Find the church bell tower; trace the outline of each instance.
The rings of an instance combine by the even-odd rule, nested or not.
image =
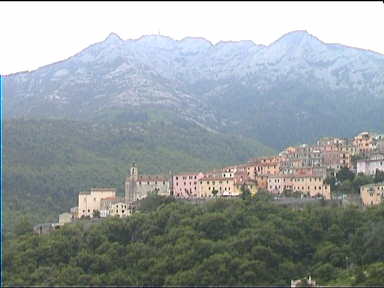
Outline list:
[[[131,180],[136,181],[138,180],[138,170],[136,166],[135,162],[133,162],[130,173],[130,176]]]
[[[130,170],[130,176],[126,178],[125,187],[125,199],[127,203],[130,203],[136,200],[137,196],[137,191],[136,183],[138,179],[138,170],[134,161]]]

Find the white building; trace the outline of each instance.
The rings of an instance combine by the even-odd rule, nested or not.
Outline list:
[[[382,154],[371,155],[368,159],[358,160],[357,163],[357,173],[362,173],[366,175],[375,175],[376,171],[376,170],[383,171],[384,171],[384,155]]]
[[[114,216],[118,215],[120,217],[125,217],[130,215],[132,213],[128,204],[123,202],[117,202],[119,203],[112,204],[109,210],[109,215]]]

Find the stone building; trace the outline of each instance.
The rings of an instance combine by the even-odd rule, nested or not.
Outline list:
[[[125,217],[131,215],[131,212],[130,205],[124,202],[119,202],[111,205],[109,211],[109,215],[114,216]]]
[[[80,218],[78,216],[78,208],[77,206],[75,207],[70,208],[70,212],[72,216],[73,220],[74,219]]]
[[[167,196],[171,195],[172,184],[172,179],[171,175],[167,176],[161,175],[145,175],[143,176],[139,175],[138,170],[134,162],[131,168],[130,175],[127,177],[125,183],[125,202],[130,203],[147,197],[148,193],[155,192],[160,195],[164,195]]]
[[[85,192],[81,192],[79,193],[78,206],[78,218],[80,218],[84,216],[88,216],[92,218],[93,216],[94,211],[100,211],[101,207],[101,200],[107,198],[112,197],[116,197],[116,189],[112,188],[93,188],[89,191]]]
[[[74,219],[72,213],[68,213],[66,212],[59,215],[59,223],[57,224],[62,225],[63,225],[67,223],[71,223],[73,220]]]
[[[364,206],[368,206],[377,205],[383,202],[384,200],[384,182],[381,183],[364,185],[360,187],[360,194],[361,200]]]
[[[100,217],[104,218],[110,215],[110,210],[112,205],[121,201],[121,199],[115,196],[110,196],[112,197],[108,197],[101,200],[100,205]]]
[[[305,279],[291,280],[291,288],[302,287],[318,287],[318,285],[316,285],[316,281],[312,280],[310,275],[308,278],[309,279]]]
[[[33,228],[33,232],[37,234],[46,234],[54,231],[58,229],[61,226],[57,223],[44,223],[36,225]]]

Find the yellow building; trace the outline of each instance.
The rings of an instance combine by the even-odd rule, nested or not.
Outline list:
[[[330,200],[331,196],[330,185],[325,183],[325,177],[314,176],[298,175],[290,175],[281,174],[268,177],[268,191],[272,193],[280,194],[287,190],[300,192],[311,197],[315,197],[320,195],[324,197],[324,199]]]
[[[374,139],[370,133],[368,132],[363,132],[353,138],[353,144],[356,148],[358,152],[363,153],[369,152],[373,151],[376,147]]]
[[[277,155],[272,157],[268,157],[251,159],[247,164],[246,171],[249,172],[249,177],[254,178],[258,175],[275,175],[279,173],[280,171],[280,159]]]
[[[203,198],[212,197],[214,196],[213,191],[216,190],[217,192],[216,196],[231,196],[235,195],[236,191],[235,192],[234,180],[233,178],[217,177],[204,177],[200,179],[199,184],[197,197]]]
[[[85,216],[93,217],[93,212],[96,211],[100,211],[101,205],[101,200],[107,198],[112,197],[116,197],[116,189],[112,188],[93,188],[88,192],[80,192],[78,198],[78,218]]]
[[[234,174],[234,185],[235,191],[234,195],[237,195],[235,196],[241,195],[242,191],[242,187],[249,190],[252,195],[256,194],[258,190],[257,183],[257,181],[248,176],[247,170],[245,169],[241,169]]]
[[[361,200],[364,206],[378,205],[384,201],[384,182],[381,183],[364,185],[360,187],[360,194]]]

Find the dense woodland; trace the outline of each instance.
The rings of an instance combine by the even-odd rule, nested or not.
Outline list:
[[[217,199],[199,205],[181,202],[168,198],[152,195],[141,203],[140,212],[124,219],[108,218],[96,224],[86,226],[87,220],[74,224],[67,224],[59,230],[45,235],[32,234],[30,225],[26,222],[17,226],[17,238],[4,243],[4,284],[9,285],[39,285],[43,286],[64,285],[270,285],[289,285],[291,279],[301,279],[309,275],[320,285],[382,285],[384,281],[384,206],[362,209],[351,206],[342,208],[328,207],[325,202],[300,209],[275,205],[266,194],[227,200]]]

